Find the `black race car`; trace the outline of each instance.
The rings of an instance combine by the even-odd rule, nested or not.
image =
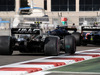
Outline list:
[[[59,39],[64,39],[65,36],[70,36],[75,38],[76,44],[78,46],[82,45],[81,44],[81,35],[79,32],[78,33],[76,28],[69,28],[66,26],[59,26],[61,27],[58,26],[57,28],[53,30],[48,32],[50,36],[51,35],[59,36],[61,38]],[[70,33],[70,31],[71,31],[71,32]],[[72,33],[72,31],[73,31],[73,32]]]
[[[61,27],[60,31],[59,32],[59,28],[54,30],[55,31],[48,31],[48,33],[43,33],[43,30],[41,29],[39,24],[29,24],[31,25],[27,25],[30,27],[25,27],[22,25],[21,25],[22,27],[12,28],[11,31],[11,36],[0,36],[0,54],[3,55],[11,55],[15,49],[16,50],[17,50],[21,52],[22,53],[44,53],[46,55],[58,55],[62,49],[65,53],[70,54],[74,54],[76,50],[76,41],[74,37],[75,36],[76,38],[78,34],[78,38],[77,39],[81,38],[80,37],[79,35],[80,35],[79,33],[75,32],[72,34],[68,33],[67,30],[75,30],[76,32],[76,29],[73,29],[69,28],[69,29],[65,27]],[[79,39],[78,41],[78,45],[80,43]]]
[[[98,26],[99,27],[89,26],[83,26],[82,29],[81,33],[82,31],[82,33],[81,37],[82,35],[81,40],[82,41],[81,44],[85,46],[88,44],[100,44],[100,27]]]

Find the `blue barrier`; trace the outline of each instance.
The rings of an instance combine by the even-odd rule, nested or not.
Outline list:
[[[0,23],[10,23],[10,21],[0,21]]]

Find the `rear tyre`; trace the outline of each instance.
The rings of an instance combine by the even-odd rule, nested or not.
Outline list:
[[[76,42],[74,37],[70,35],[69,36],[65,36],[64,43],[65,49],[65,53],[70,54],[74,54],[76,51]]]
[[[12,55],[13,51],[11,47],[11,41],[12,43],[11,38],[10,36],[0,36],[0,54],[3,55]]]
[[[76,32],[72,33],[72,36],[74,36],[76,40],[76,45],[79,46],[81,45],[81,34],[79,32]]]
[[[57,37],[52,37],[54,36],[50,37],[47,37],[45,40],[44,51],[45,55],[54,55],[54,56],[59,54],[60,50],[60,39]]]

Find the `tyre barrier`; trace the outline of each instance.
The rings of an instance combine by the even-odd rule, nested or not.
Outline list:
[[[42,74],[40,75],[44,75],[47,74],[41,71],[43,71],[56,68],[67,65],[75,63],[85,61],[83,60],[88,60],[94,58],[100,57],[100,49],[94,49],[90,50],[80,51],[76,52],[76,54],[72,55],[67,55],[69,56],[64,55],[58,56],[54,56],[46,57],[38,59],[26,61],[12,64],[8,65],[0,66],[0,75],[34,75],[38,74],[38,75]]]

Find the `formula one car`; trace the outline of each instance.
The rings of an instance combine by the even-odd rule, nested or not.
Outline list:
[[[82,31],[82,40],[81,38],[82,43],[81,44],[85,46],[88,44],[100,44],[100,27],[98,26],[99,27],[89,26],[83,26],[82,29],[81,33]]]
[[[49,21],[49,20],[48,16],[46,16],[43,9],[39,8],[21,8],[18,15],[15,16],[11,30],[11,35],[7,36],[0,36],[0,54],[3,55],[11,55],[15,49],[16,50],[17,50],[21,52],[22,53],[44,53],[46,55],[58,55],[60,52],[62,45],[64,50],[62,50],[66,52],[64,53],[70,54],[74,54],[76,50],[76,46],[75,39],[74,37],[70,35],[68,36],[64,36],[63,39],[63,43],[62,41],[58,35],[56,36],[57,35],[53,35],[46,33],[46,31],[47,29],[42,26],[47,26]],[[36,13],[37,12],[39,13]]]
[[[40,28],[39,24],[30,24],[28,28],[12,28],[11,31],[11,36],[0,36],[0,54],[3,55],[11,55],[13,52],[13,50],[18,50],[22,53],[36,53],[34,52],[40,53],[40,52],[45,54],[46,55],[58,55],[60,52],[61,48],[65,49],[62,51],[65,51],[65,53],[70,54],[74,54],[76,50],[76,47],[75,38],[68,33],[67,32],[63,33],[64,37],[63,35],[63,39],[62,41],[62,36],[58,36],[58,33],[57,35],[53,35],[46,33],[42,33],[42,29]]]
[[[66,26],[58,26],[55,30],[49,31],[50,36],[51,35],[55,35],[60,37],[60,39],[64,39],[64,37],[70,35],[70,36],[74,36],[74,37],[76,41],[76,45],[79,46],[81,45],[81,35],[79,32],[78,33],[76,28],[69,28]],[[69,32],[69,31],[73,31],[74,32]]]

